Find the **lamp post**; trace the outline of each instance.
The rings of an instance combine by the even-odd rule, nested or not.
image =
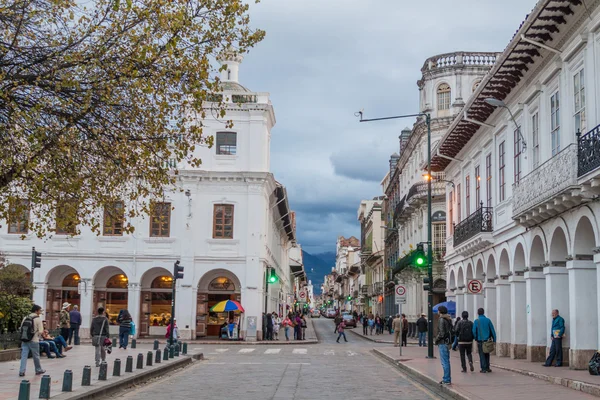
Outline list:
[[[505,108],[508,112],[512,120],[521,139],[522,145],[522,150],[526,150],[526,146],[527,146],[525,139],[522,134],[521,131],[520,127],[517,123],[515,118],[509,107],[501,100],[494,98],[486,98],[485,101],[488,104],[494,107],[498,107]]]
[[[434,358],[433,345],[433,294],[432,245],[432,190],[431,179],[428,179],[428,183],[427,206],[428,210],[427,215],[427,240],[428,248],[427,252],[428,264],[428,277],[430,284],[430,288],[428,292],[428,358]],[[360,122],[368,122],[395,119],[399,119],[415,117],[425,117],[427,129],[427,158],[428,156],[427,173],[431,177],[431,118],[430,114],[422,113],[411,114],[369,119],[363,119],[363,110],[354,114],[360,118]]]

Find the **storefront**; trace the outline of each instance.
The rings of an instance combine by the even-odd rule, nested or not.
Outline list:
[[[159,336],[164,337],[166,333],[166,329],[171,317],[172,299],[172,291],[173,279],[171,276],[163,275],[154,278],[151,283],[149,290],[143,289],[141,307],[140,336]]]
[[[206,274],[201,280],[198,288],[197,303],[196,336],[203,337],[207,336],[212,337],[219,337],[221,327],[224,323],[228,323],[230,319],[234,319],[235,315],[233,312],[211,312],[210,308],[222,301],[227,300],[234,300],[241,303],[241,298],[239,282],[236,277],[227,271],[221,270],[216,270]]]
[[[111,334],[118,334],[118,327],[117,318],[121,310],[128,308],[128,285],[129,281],[127,276],[119,269],[115,267],[107,267],[99,271],[95,279],[95,286],[93,304],[95,305],[94,312],[100,307],[104,307],[107,316],[109,320],[110,325],[109,329]]]
[[[72,268],[67,266],[61,266],[51,274],[48,283],[48,289],[46,295],[46,301],[45,310],[49,328],[54,329],[60,327],[60,313],[63,303],[67,302],[73,305],[80,306],[80,295],[78,289],[80,278],[79,274]]]

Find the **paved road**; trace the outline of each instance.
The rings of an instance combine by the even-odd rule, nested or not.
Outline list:
[[[371,349],[379,345],[347,333],[349,343],[336,343],[331,320],[322,318],[313,320],[321,343],[312,345],[270,346],[201,346],[207,360],[199,362],[177,374],[147,385],[140,389],[123,394],[118,398],[151,400],[208,398],[215,399],[322,399],[367,399],[371,400],[400,398],[405,399],[440,399],[438,395],[432,393],[371,353]]]

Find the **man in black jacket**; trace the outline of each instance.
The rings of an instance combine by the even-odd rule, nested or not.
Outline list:
[[[98,312],[97,316],[93,318],[91,324],[90,331],[92,338],[92,343],[95,347],[95,363],[96,367],[99,367],[101,361],[105,361],[106,355],[106,350],[104,346],[104,340],[109,337],[109,322],[104,313],[104,307],[99,307],[97,311]]]
[[[267,322],[267,340],[273,340],[273,323],[272,314],[268,313],[266,316]]]
[[[426,338],[428,330],[428,322],[426,318],[425,319],[425,314],[421,314],[421,316],[416,322],[418,333],[419,347],[427,346],[426,345]]]

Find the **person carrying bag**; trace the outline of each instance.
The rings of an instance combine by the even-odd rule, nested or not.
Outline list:
[[[490,353],[495,350],[496,334],[491,320],[484,315],[484,308],[478,308],[478,319],[473,324],[473,335],[478,344],[478,349],[481,369],[480,373],[488,373],[492,372],[490,368]]]
[[[110,343],[108,325],[109,327],[109,322],[104,313],[104,307],[99,307],[97,311],[98,315],[92,319],[90,331],[92,338],[92,344],[95,348],[95,363],[96,367],[100,367],[100,362],[106,360],[107,347],[110,355],[111,346],[107,346],[107,341]]]

